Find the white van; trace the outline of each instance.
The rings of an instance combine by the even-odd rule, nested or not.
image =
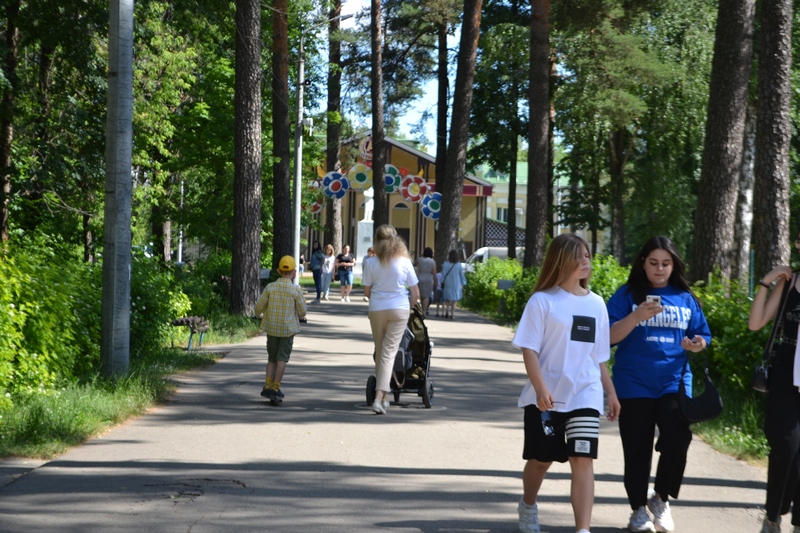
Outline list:
[[[476,250],[462,265],[465,272],[474,272],[476,264],[488,262],[489,259],[495,257],[503,260],[508,258],[508,247],[483,247]],[[519,262],[523,260],[525,247],[516,247],[516,258]]]

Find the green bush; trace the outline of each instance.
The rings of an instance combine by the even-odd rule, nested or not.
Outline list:
[[[39,393],[95,374],[100,366],[102,265],[91,266],[83,262],[75,249],[45,235],[35,235],[23,238],[17,237],[8,244],[9,251],[0,258],[0,409],[8,408],[13,395]],[[190,300],[177,288],[170,271],[163,270],[156,261],[137,253],[132,260],[131,294],[131,356],[159,350],[169,342],[171,333],[170,321],[190,310]]]
[[[497,312],[500,300],[505,291],[498,289],[497,284],[499,279],[519,281],[522,273],[521,263],[513,259],[500,259],[495,257],[490,259],[484,264],[477,264],[474,272],[466,273],[467,285],[463,301],[465,307],[472,309],[495,313]]]
[[[602,297],[607,302],[618,288],[626,283],[630,272],[630,268],[621,266],[613,256],[597,254],[592,258],[592,274],[589,285],[590,289]]]
[[[147,258],[144,254],[134,253],[132,263],[131,290],[131,356],[134,357],[159,350],[169,342],[173,333],[171,323],[176,318],[187,315],[191,308],[191,302],[175,283],[171,270],[165,270],[157,258]]]
[[[175,270],[175,278],[182,291],[189,297],[191,304],[190,315],[207,317],[217,314],[228,312],[229,306],[227,287],[224,279],[229,279],[231,275],[231,264],[232,258],[229,253],[218,253],[210,256],[193,264],[187,264]]]
[[[751,303],[747,287],[738,281],[728,282],[720,282],[718,277],[712,277],[708,283],[698,284],[693,289],[700,300],[712,333],[712,342],[707,351],[711,373],[716,377],[721,378],[735,388],[750,392],[750,384],[754,367],[761,359],[764,346],[769,336],[770,326],[765,327],[758,331],[751,331],[748,327],[749,312]]]
[[[506,296],[506,310],[504,318],[511,322],[518,322],[520,319],[527,303],[533,293],[539,274],[539,269],[535,266],[524,271],[513,287],[508,292]]]

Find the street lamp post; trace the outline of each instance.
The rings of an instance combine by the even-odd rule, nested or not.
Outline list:
[[[297,116],[295,128],[294,189],[293,218],[294,231],[293,240],[293,254],[295,261],[299,264],[300,249],[302,184],[302,162],[303,130],[305,125],[312,126],[311,119],[303,120],[303,100],[304,88],[307,84],[304,75],[304,31],[300,36],[297,93]],[[352,13],[325,20],[322,24],[331,22],[335,20],[345,20],[353,17]],[[298,278],[295,283],[300,283]]]

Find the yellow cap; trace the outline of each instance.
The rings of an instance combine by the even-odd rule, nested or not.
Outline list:
[[[296,267],[295,259],[289,255],[281,257],[278,268],[279,271],[288,272],[294,270]]]

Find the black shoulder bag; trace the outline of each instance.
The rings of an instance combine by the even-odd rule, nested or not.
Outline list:
[[[711,420],[719,416],[723,409],[723,401],[718,391],[709,376],[707,360],[705,353],[703,352],[705,380],[705,390],[698,396],[692,397],[688,397],[685,388],[684,377],[687,368],[689,357],[689,352],[687,351],[678,391],[678,396],[679,416],[685,423],[690,424]]]
[[[752,383],[752,388],[757,391],[766,393],[768,390],[768,381],[770,360],[772,356],[774,342],[778,329],[782,327],[782,319],[790,288],[795,284],[797,274],[793,274],[791,278],[790,282],[786,283],[783,289],[778,311],[774,319],[769,339],[764,349],[761,363],[755,367]]]

